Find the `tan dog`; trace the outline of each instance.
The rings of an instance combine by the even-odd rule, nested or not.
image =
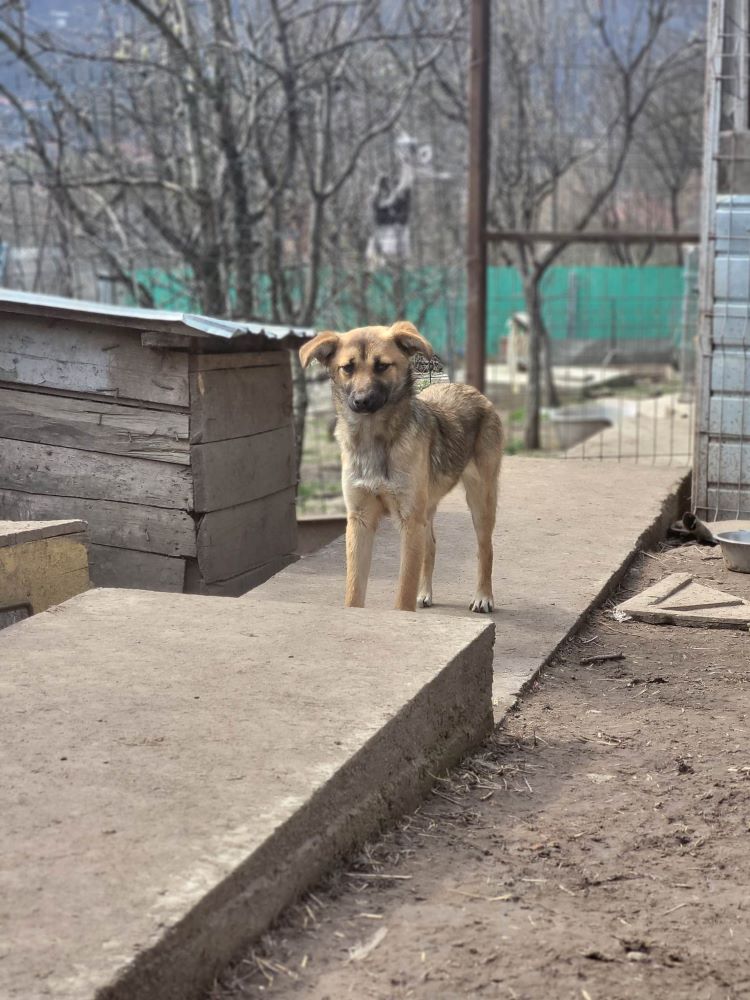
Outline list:
[[[493,560],[492,534],[495,522],[503,437],[501,421],[491,403],[473,388],[459,384],[436,384],[415,395],[411,356],[418,353],[431,357],[434,350],[410,322],[400,321],[389,327],[364,327],[341,334],[324,331],[299,350],[303,368],[316,359],[328,368],[338,419],[336,434],[341,447],[343,491],[347,508],[346,550],[347,554],[346,606],[364,606],[375,532],[382,514],[391,513],[401,528],[401,564],[395,607],[408,611],[432,605],[432,580],[436,546],[433,521],[438,502],[462,479],[478,542],[478,584],[469,608],[477,612],[492,612],[494,604],[491,579]]]

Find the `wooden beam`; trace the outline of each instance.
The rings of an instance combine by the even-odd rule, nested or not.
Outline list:
[[[184,586],[186,560],[183,559],[119,548],[114,548],[93,544],[89,548],[90,574],[92,582],[99,587],[129,588],[167,592],[182,593]]]
[[[581,231],[536,231],[514,230],[488,230],[485,238],[489,242],[511,242],[582,243],[596,243],[619,244],[625,243],[660,244],[698,244],[701,236],[696,232],[667,233],[661,232],[655,233],[636,231],[589,230]]]
[[[192,482],[189,468],[168,463],[6,439],[0,437],[0,488],[19,492],[115,501],[167,508],[192,509]]]
[[[73,321],[57,322],[28,317],[9,317],[2,320],[2,338],[0,342],[0,381],[39,387],[42,391],[51,388],[104,395],[115,399],[122,398],[184,407],[189,406],[188,355],[176,352],[158,352],[142,348],[139,336],[114,328],[86,326]]]
[[[201,371],[190,374],[191,407],[190,424],[190,441],[194,444],[244,437],[290,425],[292,421],[292,402],[291,371],[288,365]]]
[[[38,494],[0,489],[0,519],[19,520],[44,520],[66,518],[77,518],[87,522],[87,537],[91,542],[111,547],[131,549],[172,556],[196,556],[196,533],[195,522],[185,511],[112,501],[84,499],[77,497]]]
[[[186,560],[185,583],[185,593],[212,596],[239,597],[265,582],[271,577],[299,558],[295,553],[276,557],[270,561],[229,579],[211,583],[206,582],[202,579],[196,560]]]
[[[189,465],[189,417],[186,413],[123,405],[100,399],[92,400],[7,388],[0,385],[0,427],[5,438],[103,453],[149,459],[181,465]]]
[[[295,488],[291,487],[277,493],[227,509],[205,514],[201,520],[197,538],[197,551],[198,565],[202,579],[209,584],[247,573],[252,569],[280,557],[286,557],[295,551],[297,540],[297,529],[295,507]]]
[[[282,490],[295,484],[296,472],[294,460],[294,432],[292,426],[288,426],[249,436],[190,446],[196,511],[204,513],[236,506]]]

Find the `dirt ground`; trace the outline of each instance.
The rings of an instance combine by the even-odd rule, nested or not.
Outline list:
[[[616,622],[605,607],[594,613],[479,753],[439,781],[431,800],[293,909],[212,991],[211,1000],[250,998],[408,998],[500,997],[512,1000],[700,1000],[750,997],[750,723],[750,633]],[[623,599],[671,572],[689,570],[702,581],[750,598],[750,577],[726,572],[717,549],[689,547],[641,556],[616,599]],[[622,650],[624,660],[583,667],[583,656]]]

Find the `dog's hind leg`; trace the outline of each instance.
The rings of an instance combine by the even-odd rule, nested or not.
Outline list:
[[[364,494],[353,498],[347,497],[348,508],[346,534],[346,559],[347,565],[345,607],[364,607],[372,556],[375,531],[383,511],[379,500],[373,495]]]
[[[477,539],[478,577],[476,592],[470,604],[470,609],[475,612],[482,613],[490,612],[495,608],[492,585],[493,553],[492,538],[496,517],[500,455],[480,456],[468,465],[463,474],[462,479]]]
[[[435,509],[428,512],[425,534],[425,549],[422,567],[417,603],[418,607],[431,607],[433,600],[432,584],[436,550],[436,540],[434,530],[434,521]]]

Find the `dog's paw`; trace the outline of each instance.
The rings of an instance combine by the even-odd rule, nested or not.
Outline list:
[[[420,593],[417,599],[417,607],[428,608],[432,606],[433,601],[431,592],[423,592],[425,593]]]
[[[494,600],[492,595],[488,595],[478,592],[474,597],[470,604],[470,610],[476,613],[491,613],[494,609]]]

